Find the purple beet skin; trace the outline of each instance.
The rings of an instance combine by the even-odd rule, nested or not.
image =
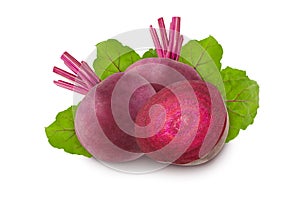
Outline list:
[[[168,58],[148,58],[137,61],[133,64],[127,68],[126,73],[133,70],[137,73],[143,77],[149,82],[151,83],[156,91],[160,90],[166,86],[179,81],[188,80],[201,80],[201,78],[195,69],[188,65]]]
[[[80,104],[76,113],[75,124],[76,133],[82,145],[96,158],[100,160],[112,162],[122,162],[135,159],[141,156],[141,151],[138,146],[135,137],[132,136],[133,133],[127,133],[120,129],[116,121],[117,116],[114,116],[112,112],[112,94],[118,81],[120,80],[124,73],[117,73],[112,75],[94,87],[85,97]],[[130,116],[134,119],[137,112],[140,108],[155,92],[150,84],[139,87],[136,91],[134,91],[130,100],[129,107]],[[135,81],[134,77],[132,76],[132,85]],[[119,102],[114,102],[115,104],[122,103],[121,101]],[[123,122],[128,119],[122,118]],[[122,86],[126,89],[126,84]],[[128,90],[123,90],[121,91],[125,92]]]
[[[228,128],[227,112],[222,98],[218,90],[212,85],[203,81],[182,81],[173,84],[163,89],[149,99],[149,100],[140,110],[136,118],[137,125],[136,130],[137,141],[140,148],[146,155],[155,160],[162,162],[184,165],[193,165],[205,162],[213,158],[221,149],[226,139]]]

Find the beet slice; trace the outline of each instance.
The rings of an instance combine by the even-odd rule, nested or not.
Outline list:
[[[202,81],[182,81],[173,84],[159,91],[156,95],[152,96],[146,104],[140,110],[136,118],[136,135],[138,144],[143,152],[152,159],[162,162],[177,164],[183,164],[188,165],[188,163],[195,164],[198,160],[207,161],[215,156],[212,152],[218,152],[223,145],[225,136],[227,135],[227,113],[225,105],[221,95],[214,85]],[[222,141],[222,145],[217,143]]]

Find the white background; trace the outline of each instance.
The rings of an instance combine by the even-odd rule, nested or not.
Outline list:
[[[35,1],[31,0],[23,1],[10,0],[0,2],[0,61],[1,72],[0,83],[1,91],[0,186],[0,199],[169,199],[252,199],[300,199],[300,174],[299,119],[299,74],[300,34],[299,27],[300,11],[296,1],[186,1],[170,2],[159,0],[133,2],[129,1]],[[260,108],[254,124],[226,146],[219,157],[205,165],[191,168],[171,167],[151,174],[137,175],[120,173],[105,167],[90,159],[65,153],[50,146],[44,132],[44,127],[49,125],[54,119],[57,112],[66,109],[72,102],[72,93],[54,86],[52,80],[58,78],[52,72],[53,65],[63,66],[60,56],[63,51],[67,50],[77,58],[86,58],[94,48],[95,44],[123,32],[139,28],[146,28],[150,24],[156,25],[156,18],[163,16],[168,22],[173,15],[182,16],[182,33],[192,38],[200,39],[212,34],[224,47],[223,64],[246,70],[249,76],[258,81],[260,88]]]

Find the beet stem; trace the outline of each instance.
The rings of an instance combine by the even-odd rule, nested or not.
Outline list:
[[[72,91],[85,95],[87,94],[88,90],[82,87],[78,86],[75,85],[61,80],[57,81],[54,81],[54,85],[55,84],[58,86]]]
[[[164,20],[162,17],[158,19],[158,23],[160,30],[160,32],[162,43],[164,54],[165,56],[168,48],[169,43],[166,30]]]
[[[167,58],[172,59],[177,61],[178,60],[180,55],[179,55],[181,50],[183,41],[183,37],[180,33],[180,29],[181,19],[180,17],[172,17],[172,20],[170,24],[169,34],[169,38],[167,35],[166,29],[165,28],[165,24],[163,19],[162,17],[158,19],[159,30],[160,30],[161,41],[160,41],[155,28],[153,28],[151,24],[150,29],[150,31],[152,39],[158,55],[158,57]]]
[[[72,81],[75,81],[76,80],[76,76],[70,73],[55,66],[53,68],[53,72],[57,74],[62,76],[63,77],[68,79]]]
[[[183,42],[184,39],[182,35],[180,35],[178,44],[176,52],[177,55],[175,59],[177,62],[178,60],[179,59],[182,46]]]
[[[86,84],[88,89],[89,89],[95,86],[96,85],[90,78],[86,71],[81,68],[80,69],[78,72],[78,76],[81,77],[81,78],[85,84]]]
[[[158,57],[164,57],[164,55],[162,51],[162,47],[161,47],[159,39],[156,31],[152,26],[151,24],[150,27],[150,31],[154,44],[155,47],[158,55]]]
[[[53,72],[60,75],[65,78],[74,82],[74,84],[66,82],[61,80],[57,81],[54,81],[55,84],[59,86],[70,90],[76,92],[83,94],[86,94],[89,90],[100,82],[100,80],[95,73],[86,62],[82,61],[81,63],[78,61],[72,56],[67,52],[64,52],[61,57],[61,58],[69,69],[70,69],[75,73],[73,74],[56,67],[53,68]]]
[[[72,56],[67,52],[64,52],[61,57],[61,58],[64,62],[67,67],[68,67],[76,74],[78,73],[80,66],[81,65],[79,61],[78,61]]]
[[[173,37],[174,42],[172,48],[172,56],[171,58],[175,60],[176,60],[178,47],[179,45],[180,29],[180,18],[178,17],[173,17],[172,19],[173,23],[174,39]]]
[[[98,77],[95,73],[85,61],[82,61],[81,64],[81,69],[85,71],[89,77],[91,82],[95,85],[99,83],[100,83],[100,79]]]
[[[180,33],[180,24],[181,18],[179,17],[173,17],[172,20],[174,22],[174,26],[173,29],[174,27],[173,31],[174,30],[179,33]]]
[[[78,84],[79,85],[80,85],[85,88],[86,86],[86,84],[77,76],[66,71],[59,68],[55,66],[53,68],[53,72],[65,78]]]
[[[172,51],[174,43],[174,20],[172,20],[171,24],[170,22],[169,37],[169,44],[167,53],[166,57],[169,58],[173,59],[172,58]]]
[[[91,87],[99,83],[100,81],[98,78],[88,65],[87,63],[82,64],[84,63],[78,61],[72,56],[67,52],[64,52],[62,56],[61,57],[62,59],[69,68],[73,69],[73,72],[79,76],[80,78],[86,82],[84,83],[90,87]],[[80,71],[83,71],[83,73],[80,73]]]

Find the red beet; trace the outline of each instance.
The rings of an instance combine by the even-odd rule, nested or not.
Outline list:
[[[137,113],[140,108],[150,97],[156,93],[152,86],[139,75],[131,73],[117,73],[112,75],[102,82],[85,62],[79,62],[66,51],[61,57],[67,66],[72,70],[73,74],[56,67],[52,68],[54,72],[71,81],[71,83],[60,80],[53,82],[61,87],[86,95],[78,107],[75,118],[75,132],[81,144],[97,159],[112,162],[121,162],[135,159],[142,155],[140,150],[133,135],[134,129],[134,121]],[[122,106],[126,97],[128,97],[128,101],[126,104],[126,109]],[[122,124],[126,124],[128,129],[122,130]],[[128,111],[128,115],[124,115],[124,111]]]
[[[112,162],[122,162],[136,159],[142,155],[134,137],[129,133],[122,131],[116,122],[116,118],[119,118],[120,123],[126,123],[128,119],[113,115],[112,110],[112,104],[118,105],[123,103],[122,97],[118,100],[113,100],[112,95],[117,83],[124,75],[124,73],[117,73],[112,75],[94,87],[85,97],[80,104],[76,112],[75,123],[76,134],[81,144],[96,158],[100,160]],[[139,109],[155,92],[150,84],[141,85],[136,91],[127,91],[127,85],[118,85],[123,93],[119,93],[120,97],[126,93],[130,92],[132,96],[129,105],[129,111],[133,121],[134,121],[136,114]],[[134,76],[127,74],[127,83],[132,85],[139,84]]]
[[[153,159],[161,162],[165,162],[177,164],[192,165],[205,162],[212,158],[219,152],[223,145],[227,134],[227,125],[228,121],[226,108],[222,98],[218,90],[212,85],[203,81],[182,81],[173,84],[163,89],[149,99],[147,103],[140,110],[136,118],[137,127],[136,128],[136,133],[138,144],[143,152],[148,156]]]
[[[226,138],[228,121],[227,114],[221,95],[215,87],[202,81],[195,69],[178,61],[183,38],[180,34],[180,17],[173,17],[170,27],[169,38],[167,36],[164,23],[162,18],[158,19],[161,36],[160,42],[155,29],[150,25],[150,31],[159,58],[151,58],[140,60],[129,67],[125,73],[117,73],[100,82],[98,78],[85,62],[79,62],[67,53],[63,54],[62,58],[67,66],[72,70],[74,75],[58,68],[54,67],[54,72],[68,79],[74,83],[70,83],[60,80],[55,82],[58,86],[86,95],[78,107],[75,118],[75,129],[79,140],[84,147],[97,159],[112,162],[122,162],[137,159],[144,152],[150,157],[158,161],[186,165],[192,165],[201,163],[211,159],[220,151]]]

